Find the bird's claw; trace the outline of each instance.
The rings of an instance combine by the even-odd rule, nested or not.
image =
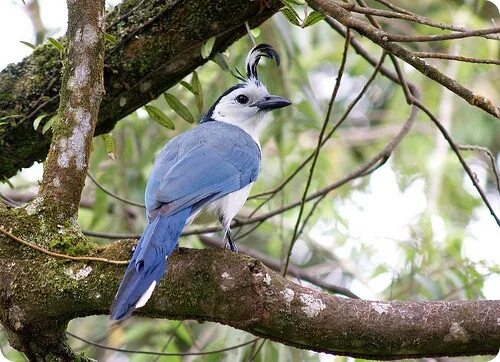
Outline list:
[[[238,249],[236,245],[231,239],[227,240],[225,244],[225,248],[231,250],[233,252],[238,253]]]

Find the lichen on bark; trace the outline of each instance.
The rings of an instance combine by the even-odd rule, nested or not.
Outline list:
[[[269,7],[260,10],[258,1],[236,0],[211,1],[207,0],[166,1],[158,0],[144,2],[140,0],[126,0],[106,16],[107,31],[118,39],[116,44],[107,43],[104,76],[106,95],[102,103],[95,135],[109,132],[119,120],[155,98],[205,62],[200,53],[201,46],[212,36],[218,36],[213,53],[222,51],[240,37],[246,33],[245,20],[254,28],[276,12],[282,4],[279,0],[267,0]],[[58,94],[60,85],[61,55],[53,46],[45,44],[40,46],[28,57],[18,64],[11,64],[0,73],[0,118],[12,116],[9,123],[0,127],[0,177],[11,177],[24,167],[28,167],[36,161],[44,160],[49,148],[51,133],[42,134],[40,130],[34,130],[32,125],[35,118],[42,114],[55,114],[59,99]],[[62,38],[61,43],[65,44],[66,40]]]

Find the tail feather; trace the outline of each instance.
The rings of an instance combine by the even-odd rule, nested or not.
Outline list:
[[[158,284],[166,269],[168,261],[168,257],[173,252],[177,245],[177,241],[181,233],[190,214],[191,208],[187,208],[179,211],[174,214],[166,216],[159,214],[146,228],[139,242],[123,277],[112,305],[110,316],[112,320],[120,320],[126,318],[136,309],[143,306],[150,297],[153,291]]]

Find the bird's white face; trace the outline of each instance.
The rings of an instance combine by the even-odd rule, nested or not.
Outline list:
[[[228,123],[238,126],[244,130],[258,143],[257,136],[265,124],[266,116],[270,110],[283,107],[292,103],[282,97],[270,95],[264,85],[259,81],[251,79],[246,82],[234,87],[226,94],[222,96],[216,104],[209,116],[216,121]]]
[[[238,125],[238,123],[246,123],[251,118],[259,114],[259,108],[255,106],[255,103],[264,98],[269,94],[265,86],[262,83],[251,80],[250,81],[243,83],[241,87],[235,89],[221,98],[215,107],[212,116],[214,120]],[[260,112],[260,116],[268,112]]]

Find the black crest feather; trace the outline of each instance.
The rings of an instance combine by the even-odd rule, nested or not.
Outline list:
[[[280,57],[276,50],[272,46],[262,43],[264,44],[259,44],[254,47],[248,54],[246,59],[246,63],[247,79],[258,79],[257,66],[260,59],[263,56],[270,59],[275,60],[278,67],[280,63]]]

